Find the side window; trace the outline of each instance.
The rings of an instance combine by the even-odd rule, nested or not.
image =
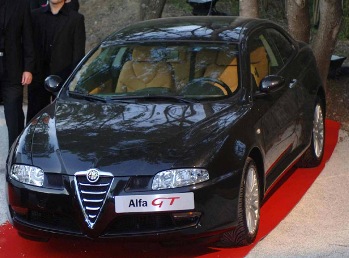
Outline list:
[[[256,89],[258,87],[262,79],[273,72],[271,69],[273,67],[278,67],[281,62],[276,57],[269,43],[266,39],[263,33],[257,33],[251,37],[248,42],[248,48],[250,60],[250,66],[252,83]]]
[[[284,64],[287,63],[287,62],[293,54],[295,49],[292,43],[282,34],[278,31],[274,29],[267,29],[267,32],[269,36],[273,42],[277,51],[277,53],[280,57]]]
[[[247,45],[250,59],[251,81],[254,89],[258,90],[261,80],[268,75],[273,74],[277,74],[292,57],[294,53],[295,48],[291,41],[280,32],[278,30],[271,28],[261,30],[255,33],[249,37]]]

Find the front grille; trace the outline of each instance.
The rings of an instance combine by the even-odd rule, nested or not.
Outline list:
[[[79,172],[75,174],[75,182],[77,194],[82,211],[89,228],[93,228],[100,214],[105,202],[113,180],[113,176],[109,173],[99,172],[99,177],[98,181],[92,183],[88,181],[86,176],[88,171],[84,172]]]
[[[151,213],[153,214],[129,214],[118,216],[111,224],[106,233],[107,236],[127,234],[134,234],[147,233],[176,230],[195,226],[199,223],[200,216],[190,217],[178,219],[174,218],[173,213],[165,213],[157,214]]]
[[[140,232],[147,231],[154,231],[162,229],[170,228],[174,226],[171,216],[168,214],[155,215],[153,214],[151,215],[131,215],[121,216],[114,220],[114,222],[111,228],[111,231],[122,233]]]

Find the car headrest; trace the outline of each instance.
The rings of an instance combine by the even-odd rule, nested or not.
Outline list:
[[[163,60],[163,50],[155,47],[143,46],[138,46],[136,47],[135,47],[132,53],[132,57],[133,61],[140,62],[158,62]]]
[[[237,59],[234,52],[220,51],[217,56],[216,63],[216,64],[220,66],[237,65]]]

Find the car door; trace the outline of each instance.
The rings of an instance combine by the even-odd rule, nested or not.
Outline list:
[[[248,48],[250,59],[251,81],[255,95],[254,101],[254,105],[262,114],[260,121],[261,133],[264,143],[265,159],[266,187],[269,187],[287,166],[287,161],[295,147],[296,137],[296,126],[298,114],[297,96],[294,89],[296,82],[293,74],[288,72],[288,64],[292,59],[296,50],[289,41],[290,51],[287,57],[282,56],[274,40],[275,38],[271,36],[271,32],[278,33],[275,29],[264,29],[254,33],[248,40]],[[283,84],[277,91],[266,94],[260,94],[259,87],[263,79],[270,75],[276,75],[281,76],[285,80]]]

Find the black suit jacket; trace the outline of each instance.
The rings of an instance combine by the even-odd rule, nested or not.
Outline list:
[[[84,16],[76,11],[70,9],[67,5],[62,6],[63,20],[57,28],[53,43],[51,60],[50,61],[49,74],[45,74],[45,62],[43,52],[44,54],[44,42],[43,38],[46,21],[46,16],[45,12],[50,9],[48,5],[32,11],[33,26],[34,32],[34,41],[35,51],[37,55],[36,69],[35,74],[40,80],[51,74],[58,75],[65,80],[80,61],[85,56],[85,46],[86,38],[84,20]]]
[[[20,83],[22,78],[22,74],[24,71],[33,72],[35,60],[35,56],[33,42],[33,31],[30,13],[29,2],[26,0],[7,0],[5,15],[5,37],[4,44],[5,48],[4,65],[11,83]]]

